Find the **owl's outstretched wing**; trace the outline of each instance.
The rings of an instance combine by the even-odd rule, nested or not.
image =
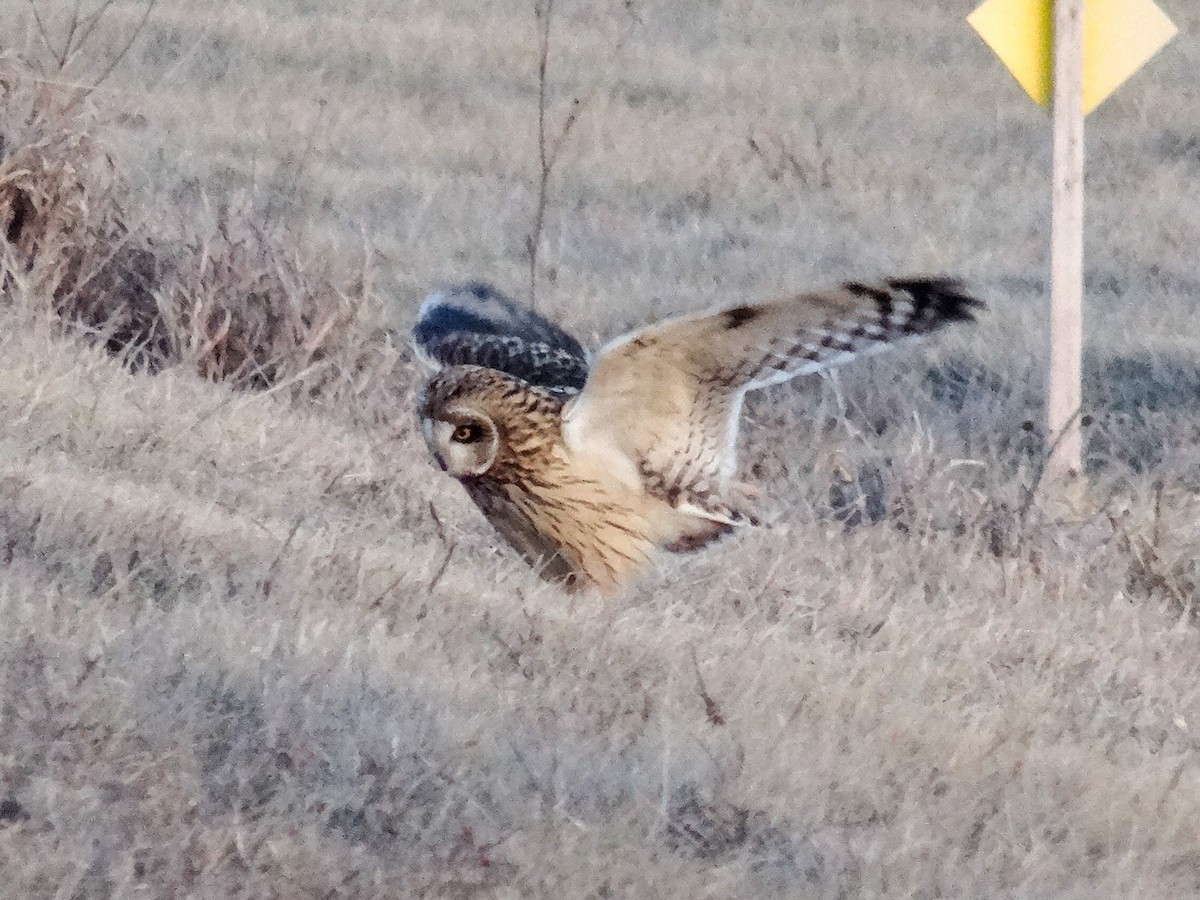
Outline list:
[[[469,283],[432,294],[423,301],[413,333],[414,347],[424,362],[435,368],[453,365],[478,365],[501,371],[538,386],[569,394],[577,393],[587,380],[588,356],[579,341],[541,316],[482,283]]]
[[[739,306],[674,318],[619,338],[600,350],[585,388],[566,409],[563,432],[569,448],[607,455],[627,471],[636,471],[645,489],[712,520],[737,524],[746,518],[728,498],[729,480],[735,470],[737,422],[744,393],[808,373],[819,372],[936,330],[952,322],[973,319],[972,311],[983,304],[967,294],[958,282],[945,279],[894,279],[878,285],[847,283],[830,290],[796,295],[757,305]]]

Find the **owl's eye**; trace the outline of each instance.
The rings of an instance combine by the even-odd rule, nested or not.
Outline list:
[[[482,426],[477,423],[469,423],[457,426],[451,435],[451,440],[460,443],[473,443],[481,439],[484,433]]]

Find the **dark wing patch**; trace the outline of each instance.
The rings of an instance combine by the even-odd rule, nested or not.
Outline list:
[[[967,293],[961,282],[947,278],[903,278],[886,280],[884,287],[856,282],[843,283],[843,289],[857,297],[873,300],[877,307],[879,322],[885,332],[898,325],[901,333],[917,335],[932,331],[952,322],[974,320],[973,310],[983,307],[982,303]],[[902,323],[897,322],[896,303],[899,298],[911,301],[912,307],[904,310]]]
[[[678,506],[687,503],[704,511],[710,519],[738,524],[747,518],[740,510],[727,508],[726,487],[735,470],[738,415],[743,394],[801,375],[825,371],[939,329],[951,322],[968,319],[981,304],[951,279],[903,278],[872,285],[854,282],[833,289],[795,294],[750,307],[738,306],[670,319],[618,339],[599,352],[586,387],[564,415],[563,437],[569,447],[608,446],[639,468],[643,486],[650,493]]]
[[[723,314],[725,322],[727,328],[731,330],[738,328],[757,318],[761,313],[761,309],[754,306],[740,306],[725,310]]]
[[[920,279],[891,279],[886,282],[889,288],[907,293],[913,300],[915,311],[911,330],[918,333],[952,322],[974,320],[974,310],[982,308],[984,303],[967,293],[964,285],[955,279],[941,278],[924,278]]]
[[[543,317],[482,283],[472,282],[430,295],[423,304],[412,335],[417,349],[433,366],[478,365],[499,370],[535,385],[563,392],[578,392],[587,380],[588,356],[579,341]]]

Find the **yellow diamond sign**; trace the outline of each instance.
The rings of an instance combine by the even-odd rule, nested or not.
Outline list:
[[[1085,114],[1091,112],[1173,37],[1178,29],[1152,0],[1086,0],[1083,17],[1083,101]],[[987,0],[968,17],[969,23],[1000,58],[1031,97],[1042,106],[1049,103],[1052,92],[1053,0]]]

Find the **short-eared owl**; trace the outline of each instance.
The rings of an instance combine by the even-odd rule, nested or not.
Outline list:
[[[875,284],[847,283],[832,289],[675,317],[615,339],[590,360],[578,341],[538,315],[482,285],[473,284],[431,295],[423,303],[413,337],[419,356],[438,370],[426,387],[419,406],[420,426],[440,468],[459,480],[493,525],[544,577],[574,587],[588,582],[608,591],[645,565],[659,548],[676,552],[695,550],[742,524],[755,524],[742,487],[733,481],[739,415],[744,393],[804,374],[822,371],[971,317],[978,303],[955,280],[897,279]]]

